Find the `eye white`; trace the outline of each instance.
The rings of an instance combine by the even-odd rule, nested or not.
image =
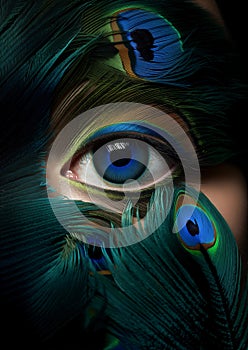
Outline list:
[[[154,184],[167,178],[171,180],[173,171],[175,166],[171,168],[166,161],[156,149],[143,141],[138,140],[139,145],[141,148],[143,143],[146,147],[142,147],[148,150],[148,163],[143,165],[147,166],[144,172],[139,178],[135,179],[128,179],[125,183],[125,191],[131,191],[135,190],[135,184],[139,183],[137,190],[144,189]],[[66,172],[65,176],[87,185],[96,187],[100,189],[115,191],[122,191],[124,184],[117,184],[113,182],[109,182],[99,175],[94,165],[94,155],[92,151],[90,151],[82,155],[81,159],[77,160],[76,164]],[[120,140],[115,140],[112,147],[116,146],[121,147],[123,143],[123,145],[128,143],[128,138],[125,142],[125,138]],[[105,147],[106,145],[101,146]]]

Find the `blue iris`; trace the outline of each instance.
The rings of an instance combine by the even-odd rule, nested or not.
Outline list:
[[[147,167],[148,161],[148,148],[145,143],[141,143],[136,140],[128,139],[124,139],[122,140],[117,140],[110,142],[106,144],[95,152],[93,158],[93,162],[96,170],[101,177],[107,181],[117,184],[122,184],[126,181],[130,179],[137,180],[145,171]]]
[[[200,207],[191,205],[184,205],[178,209],[176,217],[176,223],[179,228],[179,234],[182,240],[186,245],[190,247],[194,247],[200,244],[210,244],[214,242],[215,238],[215,234],[213,225],[211,221],[204,211]]]

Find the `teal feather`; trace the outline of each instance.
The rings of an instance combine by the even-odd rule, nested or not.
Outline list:
[[[248,316],[247,304],[248,300],[248,284],[247,277],[242,277],[241,259],[236,242],[227,224],[212,204],[204,195],[200,194],[198,205],[202,206],[207,213],[211,213],[211,218],[216,226],[218,247],[213,247],[208,250],[202,247],[200,251],[194,254],[184,248],[176,233],[173,233],[174,217],[173,210],[162,226],[150,237],[138,244],[117,250],[112,252],[114,261],[108,265],[112,272],[113,280],[102,278],[107,296],[107,304],[106,313],[110,320],[110,331],[129,345],[135,346],[142,349],[208,349],[218,344],[218,349],[246,349],[248,338],[247,326]],[[164,195],[154,201],[155,211],[165,210]],[[145,224],[150,226],[152,219],[148,216]],[[195,196],[193,189],[190,195]],[[180,190],[175,195],[176,200]]]

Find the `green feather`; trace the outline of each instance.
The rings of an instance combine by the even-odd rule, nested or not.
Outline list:
[[[192,253],[184,248],[173,229],[174,222],[172,209],[169,216],[154,234],[141,242],[131,246],[112,251],[113,262],[108,265],[112,272],[113,280],[102,277],[102,281],[107,298],[107,304],[106,313],[109,319],[109,330],[129,346],[145,349],[208,349],[218,344],[218,349],[246,349],[248,338],[247,326],[248,316],[247,304],[248,300],[248,285],[247,276],[242,274],[240,255],[236,242],[227,224],[219,213],[204,195],[200,193],[199,204],[208,212],[217,228],[217,236],[216,245],[208,250],[202,247],[200,251]],[[155,213],[166,210],[164,200],[168,193],[164,189],[154,202],[154,210],[145,220],[145,225],[151,225]],[[189,194],[195,196],[193,189]]]

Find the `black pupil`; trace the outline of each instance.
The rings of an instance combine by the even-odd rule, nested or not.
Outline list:
[[[137,45],[137,50],[140,52],[141,56],[142,57],[143,57],[145,61],[149,61],[153,60],[154,56],[154,54],[152,50],[154,42],[154,39],[151,33],[146,29],[137,29],[131,32],[131,36],[133,40]]]
[[[128,164],[131,160],[131,151],[127,149],[122,149],[124,150],[117,150],[111,153],[110,158],[111,161],[114,166],[118,167],[122,167]]]
[[[112,162],[114,166],[115,165],[117,167],[122,167],[126,165],[130,162],[130,159],[126,158],[121,158],[123,159],[120,159],[116,161]]]
[[[186,224],[187,229],[189,233],[193,236],[198,235],[199,233],[199,227],[196,221],[194,223],[192,220],[188,220]]]

